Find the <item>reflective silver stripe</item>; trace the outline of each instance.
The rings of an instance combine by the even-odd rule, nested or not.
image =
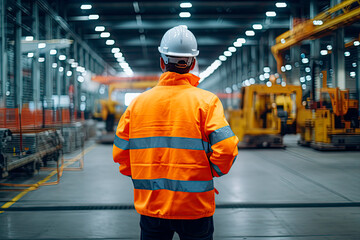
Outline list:
[[[209,152],[209,148],[208,143],[204,141],[201,139],[192,138],[174,137],[148,137],[146,138],[131,138],[129,142],[130,142],[130,149],[137,149],[160,148],[175,148],[179,149],[198,150],[203,150],[207,152]]]
[[[114,145],[117,147],[123,150],[128,150],[129,148],[129,141],[127,141],[121,138],[116,135],[115,134]]]
[[[231,129],[230,126],[227,126],[220,128],[216,130],[209,135],[210,143],[212,145],[213,145],[221,141],[231,137],[235,135]]]
[[[205,181],[189,181],[177,180],[173,180],[162,178],[158,179],[133,179],[134,188],[136,189],[149,190],[159,190],[163,189],[172,191],[187,192],[205,192],[213,190],[214,188],[213,180]]]

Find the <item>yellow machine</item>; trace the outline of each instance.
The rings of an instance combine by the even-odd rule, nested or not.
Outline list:
[[[284,147],[283,142],[283,134],[290,132],[294,132],[296,127],[296,119],[298,106],[301,104],[302,91],[300,86],[289,85],[283,86],[274,84],[269,87],[266,85],[256,85],[256,84],[241,88],[242,89],[240,109],[230,111],[229,116],[229,122],[235,134],[240,139],[239,147]]]
[[[298,116],[300,120],[298,121],[301,137],[299,142],[301,145],[310,146],[319,150],[332,150],[352,148],[360,149],[360,127],[359,110],[358,112],[359,104],[358,100],[349,99],[349,90],[341,90],[338,88],[326,88],[320,89],[320,101],[315,104],[311,109],[301,109]],[[323,86],[326,86],[326,73],[323,71]]]

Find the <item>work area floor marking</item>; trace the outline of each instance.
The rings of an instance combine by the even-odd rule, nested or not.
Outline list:
[[[29,192],[34,190],[38,188],[36,187],[30,187],[25,190],[21,192],[10,201],[1,206],[1,209],[6,209],[10,207],[18,201]],[[96,144],[95,144],[91,146],[90,146],[82,152],[73,158],[69,160],[66,160],[66,164],[65,162],[64,167],[65,168],[70,165],[71,165],[76,162],[80,157],[81,159],[82,154],[84,154],[84,156],[89,152],[95,148]],[[48,181],[56,174],[57,174],[57,170],[54,170],[46,177],[35,184],[36,186],[40,185]],[[0,215],[2,213],[4,213],[4,211],[0,211]]]

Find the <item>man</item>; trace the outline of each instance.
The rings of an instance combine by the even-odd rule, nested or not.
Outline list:
[[[120,164],[120,172],[125,175],[131,177],[134,185],[134,207],[141,216],[140,224],[141,228],[141,239],[148,240],[172,239],[174,232],[178,233],[181,239],[212,239],[214,229],[212,216],[215,210],[215,189],[213,183],[213,177],[218,177],[228,173],[238,153],[237,147],[238,139],[233,133],[225,119],[221,102],[214,94],[197,88],[199,78],[188,72],[194,68],[195,58],[199,53],[194,35],[184,26],[177,26],[167,31],[163,37],[159,49],[161,54],[160,63],[163,73],[157,86],[143,93],[133,100],[122,117],[118,125],[114,142],[113,155],[114,161]]]

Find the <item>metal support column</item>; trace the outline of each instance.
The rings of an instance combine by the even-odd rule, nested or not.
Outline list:
[[[6,28],[6,13],[5,15],[6,9],[6,0],[0,0],[0,67],[1,87],[0,92],[1,90],[0,97],[1,95],[0,103],[0,107],[5,107],[6,88],[7,76],[7,66],[6,62],[7,58],[6,47],[5,49],[6,43],[6,36],[5,32]]]
[[[344,89],[346,88],[345,67],[344,44],[345,32],[344,28],[340,28],[336,30],[334,38],[335,45],[333,48],[334,66],[333,68],[334,72],[334,76],[333,87],[339,87],[340,89]],[[342,2],[341,0],[331,0],[330,3],[331,7],[332,7]]]
[[[33,93],[33,99],[35,104],[35,108],[37,111],[40,106],[38,106],[38,105],[40,101],[40,71],[38,59],[39,59],[39,52],[37,49],[34,53],[34,57],[32,60],[32,64],[31,69],[32,67],[32,72],[31,77],[32,75]],[[32,20],[33,18],[32,26],[32,30],[33,36],[35,41],[39,40],[39,7],[37,3],[38,2],[34,2],[32,8]]]
[[[255,78],[257,76],[258,72],[258,61],[259,63],[258,54],[258,45],[252,45],[250,48],[251,54],[250,52],[251,56],[250,71],[251,72],[250,75],[251,78]]]
[[[248,67],[249,63],[248,58],[249,60],[248,52],[249,54],[249,46],[243,46],[243,50],[242,52],[243,58],[242,56],[243,62],[243,78],[242,80],[248,79],[249,75],[249,69]]]
[[[264,36],[263,35],[260,37],[259,44],[259,50],[258,67],[258,72],[259,74],[257,74],[256,79],[260,78],[257,76],[262,73],[265,66],[265,58],[264,60],[265,52],[265,47],[266,45]]]
[[[21,113],[22,106],[23,86],[22,66],[22,62],[21,60],[22,56],[21,45],[22,30],[21,26],[22,22],[22,13],[20,8],[19,7],[16,11],[16,15],[15,34],[15,72],[14,70],[15,76],[15,107],[17,107],[18,108],[20,113]],[[21,0],[17,0],[18,7],[19,6],[21,6]]]
[[[49,51],[48,50],[45,54],[45,87],[46,91],[45,94],[45,98],[48,102],[49,101],[52,99],[53,91],[53,75],[51,63],[50,58],[51,60],[51,56]],[[45,16],[46,40],[50,40],[53,39],[52,33],[53,35],[52,26],[52,21],[51,17],[47,14]]]
[[[356,88],[358,101],[360,102],[360,47],[357,47],[357,59],[356,63],[357,65],[356,70],[357,68],[356,75]],[[359,105],[359,112],[360,110],[360,103]]]
[[[318,62],[320,57],[320,39],[317,39],[310,41],[310,64],[312,73],[311,88],[311,99],[315,101],[319,99],[319,91],[314,90],[316,89],[320,89],[321,87],[321,82],[320,78]],[[311,0],[310,5],[310,17],[311,19],[315,17],[318,13],[317,4],[317,0]]]

